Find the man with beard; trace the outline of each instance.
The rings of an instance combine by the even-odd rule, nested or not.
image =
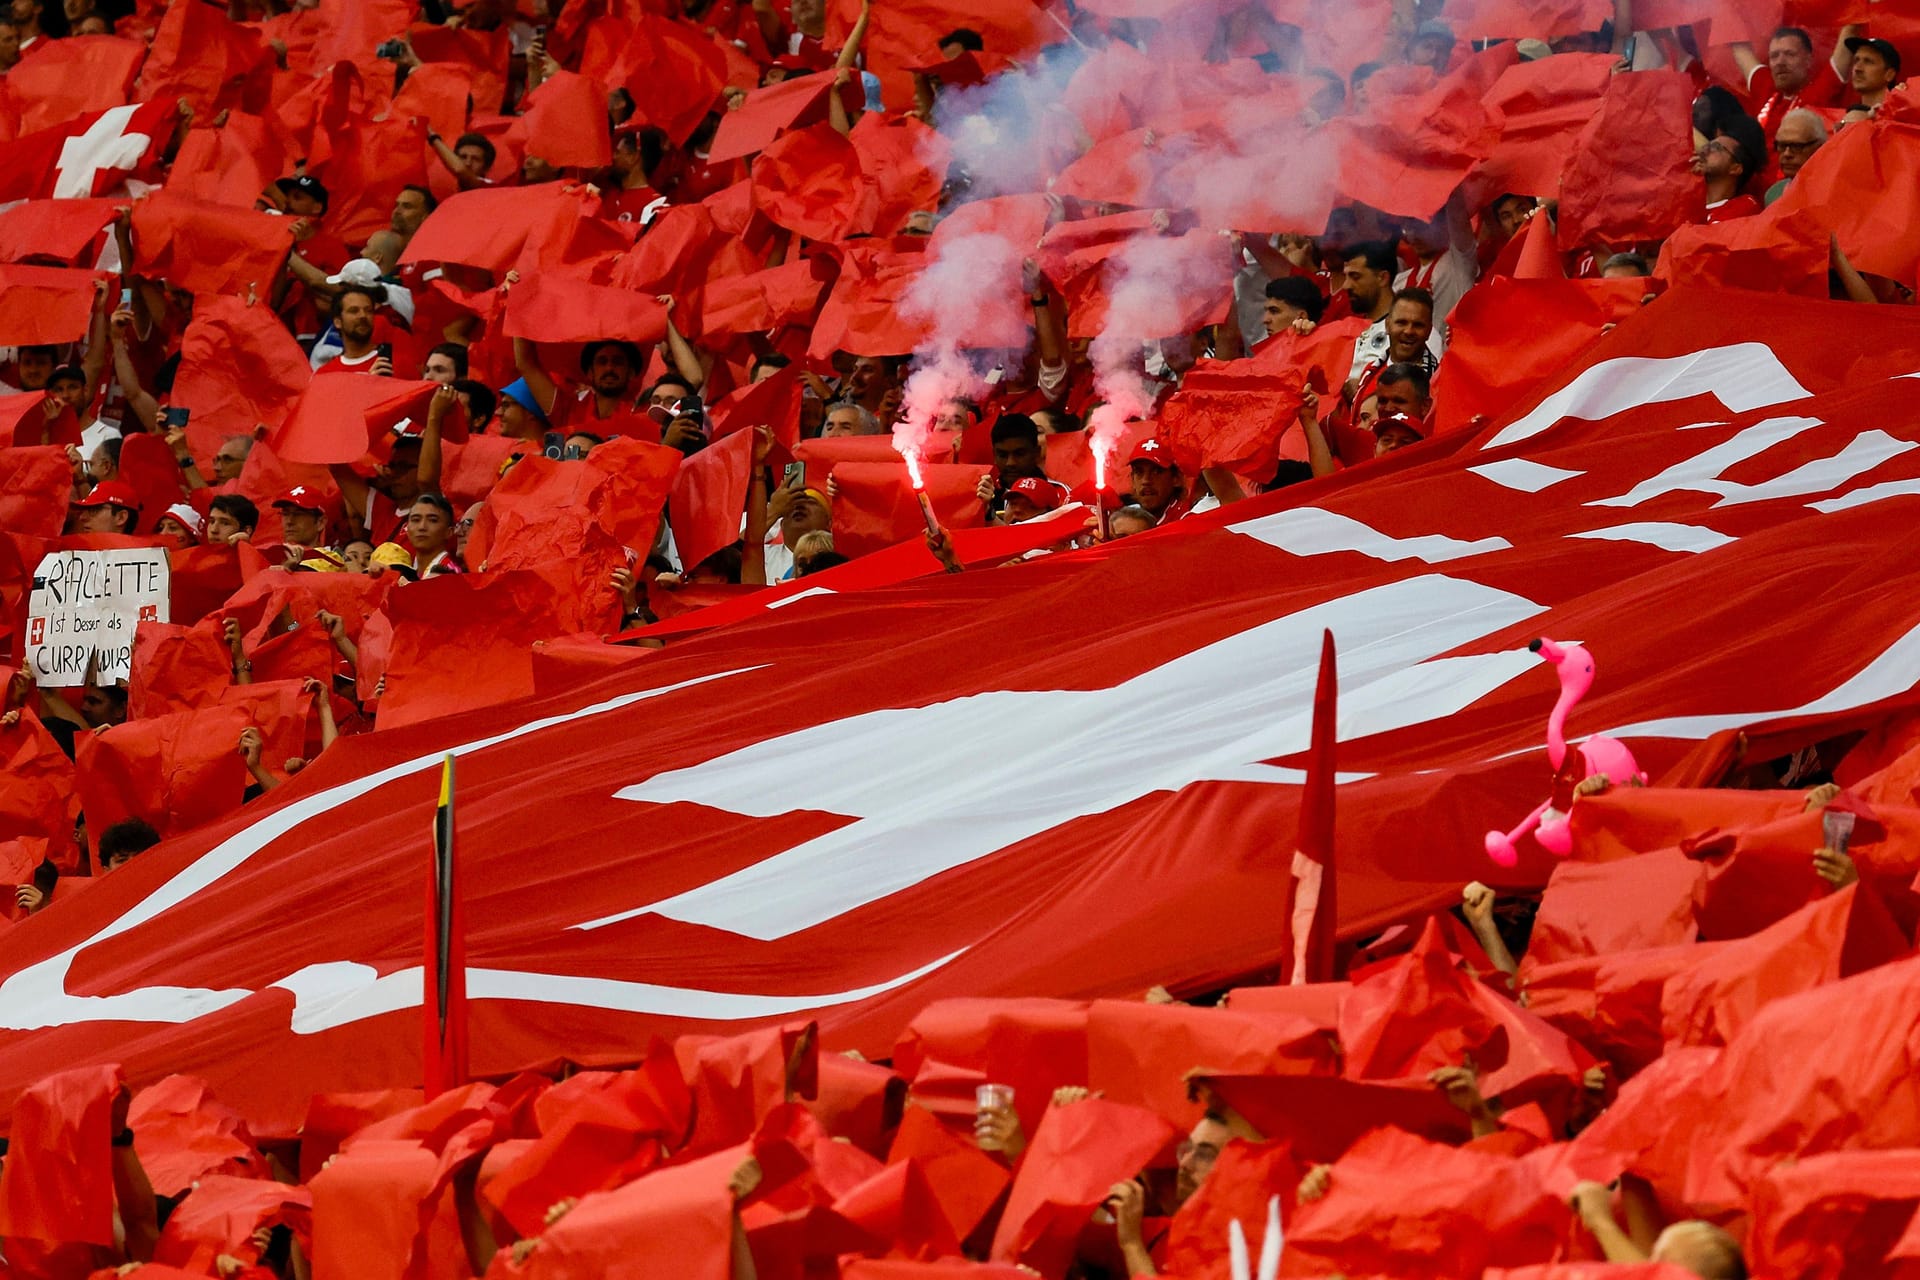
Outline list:
[[[350,284],[342,287],[335,300],[335,324],[342,346],[341,354],[316,369],[317,374],[352,373],[367,373],[389,377],[393,372],[391,359],[382,355],[375,339],[375,314],[381,300],[377,285]]]
[[[587,343],[581,351],[580,366],[584,384],[567,394],[542,367],[535,344],[517,337],[513,343],[516,366],[534,400],[545,410],[553,431],[588,431],[603,438],[617,434],[658,442],[661,436],[660,424],[647,415],[647,397],[636,394],[634,383],[646,363],[640,348],[630,341],[605,339]]]
[[[1349,380],[1358,380],[1368,364],[1384,356],[1389,345],[1386,318],[1394,298],[1393,281],[1398,268],[1398,260],[1393,246],[1383,240],[1358,243],[1347,250],[1341,276],[1335,290],[1347,294],[1351,313],[1369,321],[1371,325],[1356,338]]]

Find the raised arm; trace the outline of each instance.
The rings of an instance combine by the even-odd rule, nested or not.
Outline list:
[[[772,443],[770,426],[754,427],[755,440],[752,452],[749,490],[746,502],[741,584],[766,585],[765,542],[768,525],[767,475],[766,466]]]
[[[705,385],[708,375],[708,363],[702,355],[678,329],[673,318],[675,299],[671,294],[662,294],[657,299],[666,310],[666,341],[670,358],[677,373],[686,380],[693,390],[700,391]]]
[[[444,419],[458,402],[458,394],[452,386],[442,386],[431,398],[422,435],[421,447],[418,462],[418,474],[422,492],[439,492],[443,466],[442,438]]]
[[[551,414],[556,406],[558,395],[558,387],[542,366],[535,345],[529,340],[516,337],[513,341],[515,367],[536,399],[547,413]]]
[[[1308,460],[1314,476],[1318,478],[1332,474],[1339,469],[1318,418],[1318,396],[1310,387],[1303,389],[1302,403],[1299,418],[1308,447]]]
[[[1842,84],[1851,84],[1852,56],[1846,45],[1847,39],[1859,37],[1862,33],[1862,24],[1850,24],[1841,28],[1830,62]]]

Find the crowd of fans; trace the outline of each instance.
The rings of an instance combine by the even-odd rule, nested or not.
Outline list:
[[[1323,228],[1196,227],[1227,247],[1207,322],[1175,333],[1120,331],[1120,292],[1060,246],[1083,234],[1121,247],[1196,230],[1195,211],[1080,198],[1052,189],[1070,164],[1117,132],[1092,120],[1118,111],[1148,157],[1210,91],[1175,85],[1218,63],[1227,95],[1296,94],[1300,129],[1377,114],[1488,68],[1606,55],[1617,77],[1680,70],[1693,81],[1693,225],[1764,217],[1839,134],[1902,112],[1902,49],[1875,28],[1636,31],[1629,0],[1600,31],[1474,43],[1456,32],[1443,3],[1397,0],[1341,48],[1257,5],[1117,18],[1096,4],[1050,19],[1045,37],[1013,49],[956,4],[946,33],[904,57],[877,53],[885,0],[830,16],[819,0],[689,0],[668,17],[597,0],[383,4],[347,38],[343,6],[312,0],[234,0],[212,16],[231,60],[180,92],[178,123],[79,257],[16,251],[22,261],[101,269],[90,329],[79,342],[14,347],[0,366],[0,391],[34,399],[0,458],[61,449],[61,527],[10,528],[35,548],[163,544],[186,582],[220,558],[222,590],[151,634],[216,656],[188,683],[159,641],[135,648],[130,679],[39,688],[14,634],[0,745],[41,734],[82,769],[142,719],[241,705],[242,720],[219,719],[232,808],[277,786],[340,736],[372,729],[380,713],[390,593],[502,568],[530,535],[525,496],[563,493],[575,467],[649,508],[600,519],[602,533],[639,539],[591,585],[612,603],[597,618],[616,643],[660,645],[647,628],[710,589],[758,589],[833,569],[858,556],[838,464],[879,461],[896,438],[955,471],[926,544],[948,571],[966,569],[956,534],[978,526],[1032,526],[1031,556],[1135,535],[1216,505],[1356,467],[1433,437],[1453,312],[1480,282],[1540,267],[1577,279],[1654,278],[1661,238],[1567,244],[1555,199],[1455,183],[1442,208],[1392,213],[1342,198]],[[935,1188],[953,1250],[1089,1275],[1150,1274],[1166,1263],[1167,1229],[1231,1147],[1276,1136],[1198,1080],[1203,1115],[1168,1166],[1162,1144],[1084,1207],[1093,1224],[1058,1265],[1029,1238],[1004,1247],[1006,1199],[954,1214],[968,1193]],[[148,271],[138,197],[167,185],[205,136],[265,120],[285,161],[253,202],[291,232],[276,275],[218,295]],[[940,230],[976,199],[1045,196],[996,312],[1014,312],[1021,339],[971,340],[945,299],[932,342],[911,297],[841,292],[883,257],[974,267]],[[1456,1138],[1514,1165],[1596,1123],[1630,1065],[1567,1015],[1547,1019],[1570,1040],[1555,1092],[1482,1097],[1485,1070],[1457,1052],[1420,1072],[1470,1123]],[[1186,463],[1153,426],[1188,374],[1298,351],[1302,390],[1258,468]],[[103,806],[66,804],[67,830],[36,833],[46,854],[12,896],[20,919],[195,822],[126,796]],[[1570,1193],[1595,1255],[1669,1260],[1709,1278],[1744,1275],[1737,1236],[1698,1220],[1651,1232],[1661,1207],[1630,1177],[1621,1229],[1607,1187],[1585,1181]],[[154,41],[178,10],[206,5],[14,0],[0,26],[0,84],[66,40]],[[473,1267],[544,1274],[537,1238],[632,1173],[555,1185],[538,1222],[502,1219],[466,1181],[455,1196]],[[318,462],[290,443],[291,421],[339,375],[388,380],[415,399],[368,410],[365,455]],[[1062,1080],[1052,1108],[992,1095],[972,1131],[1020,1206],[1025,1149],[1088,1099],[1085,1080]],[[1475,885],[1440,948],[1446,971],[1528,977],[1510,903]],[[82,1261],[147,1260],[188,1184],[153,1186],[131,1157],[115,1167],[121,1235]],[[307,1213],[278,1208],[219,1250],[218,1273],[306,1274]],[[1340,1159],[1391,1160],[1298,1142],[1288,1220],[1342,1187]],[[340,161],[345,132],[399,120],[410,128],[399,175]],[[888,1117],[859,1141],[869,1159],[901,1151],[899,1093],[914,1077],[898,1064],[860,1077]],[[1856,269],[1833,242],[1831,296],[1879,305],[1911,302],[1913,281]],[[752,1161],[733,1162],[732,1227],[761,1244],[775,1204]],[[1010,172],[1038,163],[1032,183],[981,168],[976,125],[1053,122],[1073,123],[995,142]],[[1179,74],[1089,87],[1074,71],[1148,50]],[[833,1204],[843,1192],[816,1151],[772,1180]],[[306,1153],[264,1145],[239,1161],[250,1175],[313,1176]],[[273,332],[227,352],[194,340],[216,311],[230,339],[239,313]],[[1804,879],[1846,893],[1858,877],[1844,850],[1824,846]],[[970,349],[963,385],[915,379],[955,344]],[[651,309],[604,324],[580,306],[620,290]],[[771,1106],[705,1153],[769,1142]],[[1116,404],[1116,371],[1146,392],[1112,431],[1093,427]],[[355,87],[297,113],[287,101],[328,76]],[[581,289],[553,314],[526,299],[563,276]],[[512,251],[454,252],[519,217]],[[1022,117],[999,116],[994,78],[1027,85]],[[496,1136],[534,1137],[530,1094]],[[1745,1201],[1708,1213],[1742,1232],[1754,1226]],[[880,541],[906,539],[921,517],[908,503]],[[359,432],[364,395],[328,410]],[[704,1153],[681,1132],[661,1138],[666,1153]],[[567,331],[510,320],[521,305]],[[814,1128],[847,1120],[814,1103]],[[1322,1003],[1323,1033],[1349,1032]],[[16,120],[33,103],[8,84]],[[878,202],[850,223],[844,203]],[[26,581],[3,597],[22,613]]]

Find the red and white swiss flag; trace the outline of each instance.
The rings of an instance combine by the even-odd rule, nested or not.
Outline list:
[[[168,97],[79,116],[54,127],[32,133],[0,146],[0,202],[50,198],[87,198],[111,193],[129,177],[145,175],[158,161],[177,122],[177,101]]]
[[[1096,996],[1230,981],[1290,953],[1286,907],[1321,633],[1331,629],[1339,650],[1338,912],[1350,935],[1454,901],[1464,880],[1541,884],[1553,858],[1528,840],[1510,872],[1489,863],[1481,840],[1544,800],[1552,778],[1541,739],[1558,682],[1527,646],[1536,635],[1585,644],[1599,670],[1567,733],[1611,732],[1658,781],[1730,731],[1768,721],[1823,726],[1911,691],[1920,668],[1920,564],[1910,534],[1920,510],[1920,431],[1911,412],[1920,317],[1798,300],[1756,340],[1744,303],[1678,290],[1631,318],[1510,421],[1103,547],[981,574],[799,599],[760,621],[715,630],[537,701],[340,741],[297,777],[222,825],[166,843],[0,938],[0,1105],[54,1068],[122,1060],[136,1082],[189,1071],[265,1126],[297,1123],[311,1092],[418,1083],[424,881],[442,752],[456,753],[475,1072],[636,1059],[652,1032],[728,1029],[801,1014],[819,1019],[826,1046],[880,1052],[929,999],[960,995]]]

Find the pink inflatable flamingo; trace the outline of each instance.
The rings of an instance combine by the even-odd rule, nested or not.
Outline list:
[[[1592,656],[1579,644],[1562,644],[1538,638],[1530,643],[1531,650],[1556,667],[1562,692],[1548,720],[1546,746],[1557,786],[1564,777],[1570,785],[1595,775],[1604,775],[1615,784],[1636,781],[1645,784],[1646,778],[1626,745],[1603,735],[1592,736],[1577,747],[1577,759],[1569,759],[1564,725],[1571,710],[1590,689],[1596,673]],[[1558,857],[1566,857],[1572,847],[1566,812],[1555,807],[1556,800],[1570,807],[1571,797],[1554,795],[1537,807],[1510,833],[1490,832],[1484,837],[1487,854],[1498,864],[1509,868],[1517,863],[1516,843],[1532,831],[1540,844]]]

